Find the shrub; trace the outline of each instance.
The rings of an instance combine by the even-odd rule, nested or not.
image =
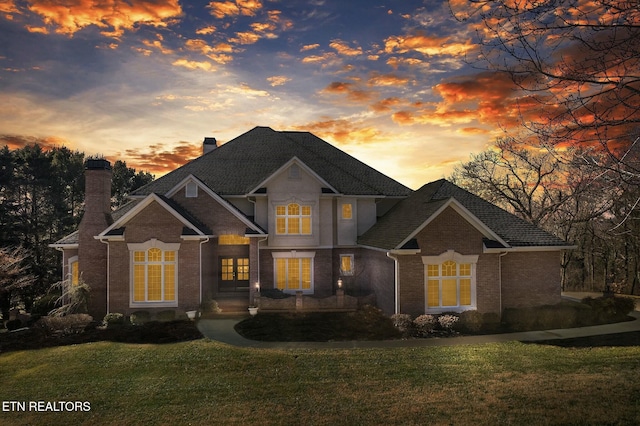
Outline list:
[[[175,311],[173,310],[164,310],[166,311],[161,311],[156,314],[156,319],[161,322],[169,322],[175,320],[176,316]]]
[[[603,296],[598,298],[585,298],[582,302],[592,308],[594,316],[598,322],[613,322],[623,320],[635,307],[635,302],[633,298],[625,297],[619,297]]]
[[[7,321],[6,326],[7,330],[12,331],[12,330],[16,330],[22,327],[22,321],[19,319],[18,318],[11,320]]]
[[[484,315],[476,310],[468,310],[470,311],[465,311],[460,314],[458,322],[456,325],[456,329],[461,332],[466,333],[479,333],[484,327]]]
[[[437,320],[440,327],[445,333],[450,334],[454,332],[454,327],[458,320],[458,318],[456,315],[448,314],[439,315]]]
[[[49,312],[49,316],[63,316],[71,314],[87,313],[91,290],[90,286],[84,281],[81,275],[78,279],[78,284],[72,285],[70,279],[64,280],[57,283],[51,287],[56,290],[59,289],[63,294],[56,300],[56,304],[58,307]]]
[[[57,300],[60,296],[59,294],[47,294],[42,296],[35,301],[31,310],[32,317],[40,317],[48,315],[49,312],[55,309],[55,305]]]
[[[413,323],[411,315],[398,313],[399,314],[393,314],[391,317],[393,324],[398,330],[404,334],[410,334],[413,326]]]
[[[63,316],[46,316],[37,321],[36,326],[45,330],[45,332],[52,333],[60,333],[66,335],[82,333],[93,320],[92,316],[85,314],[70,314]]]
[[[200,309],[203,314],[207,314],[220,313],[221,311],[217,302],[218,301],[212,300],[206,300],[201,303]]]
[[[119,313],[109,313],[105,315],[102,323],[104,327],[108,328],[121,327],[126,325],[126,318],[123,314]]]
[[[150,321],[151,320],[151,316],[149,312],[147,311],[136,311],[130,315],[130,320],[131,324],[136,325],[141,325],[146,323]]]
[[[421,337],[425,337],[433,333],[438,322],[435,316],[427,314],[425,314],[417,317],[413,322],[417,335]]]

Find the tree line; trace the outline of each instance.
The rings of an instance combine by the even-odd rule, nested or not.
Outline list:
[[[60,253],[48,246],[76,230],[82,216],[85,190],[84,179],[85,153],[62,147],[46,149],[36,144],[13,150],[6,145],[0,151],[0,308],[5,315],[11,307],[23,304],[28,310],[36,299],[47,292],[52,285],[61,279]],[[114,209],[125,203],[130,192],[152,181],[155,177],[147,172],[128,167],[124,161],[118,160],[112,165],[113,178],[112,185],[112,205]]]

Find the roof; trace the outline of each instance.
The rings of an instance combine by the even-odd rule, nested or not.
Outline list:
[[[295,156],[334,188],[342,194],[404,197],[413,192],[409,188],[365,164],[309,132],[275,131],[268,127],[256,127],[232,140],[133,192],[132,196],[143,196],[152,193],[165,194],[190,174],[195,176],[211,189],[222,196],[229,195],[244,195],[255,189]]]
[[[358,240],[359,244],[390,250],[397,249],[418,230],[421,226],[435,215],[453,199],[496,235],[510,247],[567,247],[566,242],[541,229],[444,179],[442,179],[425,185],[408,197],[397,204]],[[502,244],[486,238],[492,248],[499,248]]]

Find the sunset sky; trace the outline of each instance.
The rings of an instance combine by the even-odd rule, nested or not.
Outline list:
[[[517,121],[518,96],[507,79],[473,68],[467,63],[479,54],[473,42],[473,22],[461,23],[453,19],[446,1],[298,0],[241,0],[202,2],[170,0],[65,0],[0,0],[0,143],[14,149],[35,141],[45,145],[64,145],[89,155],[102,154],[111,160],[124,159],[129,166],[160,175],[200,155],[203,137],[213,136],[223,143],[257,126],[268,126],[276,130],[308,130],[412,188],[450,174],[455,164],[486,148],[497,135]]]

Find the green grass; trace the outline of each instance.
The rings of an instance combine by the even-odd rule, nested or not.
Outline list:
[[[317,425],[392,424],[640,424],[640,347],[620,347],[576,349],[516,343],[468,346],[386,349],[317,350],[277,350],[237,348],[203,339],[189,342],[159,345],[103,342],[0,354],[0,401],[90,401],[91,412],[70,413],[0,412],[0,423],[41,425],[74,424],[96,425],[181,424],[313,424]]]

